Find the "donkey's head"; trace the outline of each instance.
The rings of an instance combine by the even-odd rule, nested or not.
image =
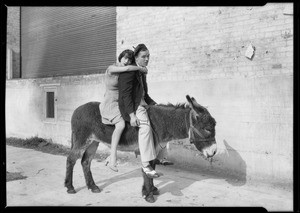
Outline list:
[[[189,138],[190,142],[194,144],[199,151],[207,158],[213,157],[217,151],[217,147],[215,139],[215,127],[216,123],[215,119],[211,116],[207,109],[199,104],[197,102],[194,98],[187,95],[186,97],[188,102],[189,106],[191,109],[189,113]]]

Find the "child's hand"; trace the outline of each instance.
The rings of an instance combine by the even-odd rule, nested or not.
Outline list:
[[[147,68],[145,67],[141,67],[140,71],[145,74],[149,73],[148,72]]]

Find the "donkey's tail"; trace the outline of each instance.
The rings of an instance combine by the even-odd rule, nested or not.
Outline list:
[[[72,135],[74,135],[72,131],[71,136],[71,151],[73,149],[74,143],[74,136]]]

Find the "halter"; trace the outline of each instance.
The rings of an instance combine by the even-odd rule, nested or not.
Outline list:
[[[194,133],[195,133],[201,138],[196,140],[202,142],[208,142],[213,141],[216,139],[213,137],[205,138],[205,130],[203,129],[197,130],[199,129],[195,128],[192,122],[192,111],[191,109],[189,113],[190,127],[188,128],[186,116],[185,115],[186,126],[188,130],[189,139],[190,143],[194,143],[195,142],[191,140],[192,138],[191,136],[194,136]],[[194,138],[196,137],[192,137]]]

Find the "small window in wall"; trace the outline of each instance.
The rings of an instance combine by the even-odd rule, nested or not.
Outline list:
[[[43,87],[44,94],[43,92],[43,116],[44,122],[49,123],[56,123],[57,117],[57,86],[59,86],[60,85],[49,84],[45,84],[39,86]]]
[[[54,104],[55,104],[54,98],[55,98],[54,92],[46,92],[46,118],[55,118],[55,112],[54,108],[55,108]]]

